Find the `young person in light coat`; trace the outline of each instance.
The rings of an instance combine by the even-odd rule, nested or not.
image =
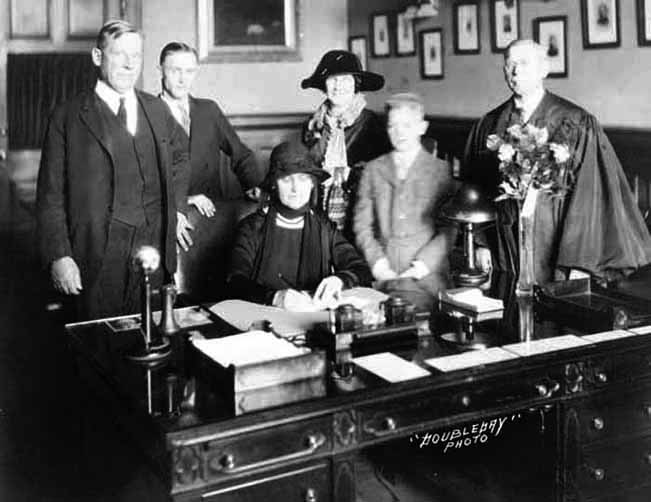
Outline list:
[[[453,193],[454,187],[448,164],[422,148],[420,140],[427,128],[422,100],[415,94],[403,93],[392,96],[386,103],[388,133],[394,150],[368,163],[360,182],[354,218],[354,228],[357,244],[367,260],[380,289],[405,296],[422,309],[430,308],[438,291],[448,285],[448,257],[455,235],[454,227],[439,224],[436,219],[438,208]]]

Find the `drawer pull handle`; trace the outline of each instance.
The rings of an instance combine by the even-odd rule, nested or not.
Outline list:
[[[603,430],[605,425],[604,420],[600,417],[594,417],[592,421],[593,428],[596,430]]]
[[[608,381],[608,377],[606,373],[604,372],[599,372],[596,374],[596,378],[599,383],[607,383]]]
[[[365,426],[364,430],[369,433],[376,437],[384,436],[393,432],[397,429],[397,424],[394,418],[390,417],[385,417],[382,422],[382,426],[377,428],[370,426]]]
[[[555,381],[551,381],[547,384],[543,383],[539,383],[534,386],[539,396],[543,398],[548,398],[552,396],[556,392],[560,389],[560,384]]]
[[[227,474],[236,474],[250,470],[262,468],[277,463],[287,462],[302,458],[310,455],[326,443],[326,435],[319,433],[308,435],[305,442],[307,446],[305,449],[292,453],[239,466],[235,466],[235,460],[232,454],[227,454],[222,457],[222,471]]]
[[[305,502],[317,502],[317,498],[316,491],[312,488],[308,488],[306,491],[305,496],[304,498]]]
[[[462,406],[466,407],[466,408],[470,406],[471,402],[471,400],[469,396],[467,395],[463,395],[461,398],[461,402]]]
[[[647,417],[651,418],[651,405],[645,405],[644,407],[644,411],[647,416]]]
[[[651,465],[651,453],[646,453],[644,456],[644,460],[646,464]]]
[[[601,468],[594,468],[589,470],[592,478],[597,481],[601,481],[604,480],[605,476],[605,470]]]

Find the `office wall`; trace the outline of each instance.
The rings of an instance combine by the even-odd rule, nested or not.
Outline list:
[[[562,79],[548,79],[547,85],[549,89],[581,104],[593,113],[606,125],[634,127],[651,127],[651,47],[638,47],[635,11],[635,1],[627,0],[619,1],[621,12],[621,48],[590,50],[583,50],[579,0],[520,0],[522,37],[533,37],[532,20],[538,16],[566,15],[568,19],[568,45],[569,77]],[[502,55],[491,53],[489,23],[489,0],[481,0],[480,10],[481,24],[481,53],[477,55],[454,55],[452,32],[452,0],[441,0],[440,16],[415,22],[415,30],[437,27],[443,27],[445,59],[445,79],[437,81],[425,81],[420,78],[417,56],[382,59],[369,58],[369,68],[386,76],[388,82],[384,90],[369,97],[372,108],[379,108],[388,94],[407,89],[420,93],[426,100],[428,114],[467,117],[477,117],[498,104],[509,95],[503,80],[501,71]],[[369,16],[372,12],[403,9],[406,4],[406,0],[378,0],[372,1],[348,0],[349,35],[368,35],[370,48]]]
[[[261,114],[306,112],[314,109],[323,98],[319,91],[300,89],[300,81],[310,75],[323,53],[331,48],[345,48],[347,41],[347,0],[299,0],[302,31],[301,35],[302,61],[293,62],[245,63],[218,64],[208,63],[203,65],[195,85],[195,95],[212,98],[218,101],[227,114]],[[143,88],[151,92],[158,92],[160,87],[157,60],[160,49],[170,40],[181,40],[197,46],[196,13],[197,0],[182,3],[175,0],[145,0],[143,4],[143,29],[146,35],[145,46],[145,65],[143,69]]]

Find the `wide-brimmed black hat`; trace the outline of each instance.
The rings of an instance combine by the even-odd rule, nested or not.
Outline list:
[[[294,142],[285,142],[278,145],[272,150],[270,157],[269,171],[263,184],[267,189],[271,189],[274,185],[277,179],[296,173],[306,173],[315,176],[319,183],[330,177],[329,173],[319,167],[314,156],[306,146],[300,142],[296,141]]]
[[[360,62],[356,55],[350,52],[342,50],[333,50],[326,53],[321,59],[317,67],[312,75],[301,82],[301,88],[316,88],[325,92],[325,82],[328,77],[341,74],[350,74],[359,78],[360,82],[358,91],[375,91],[381,89],[384,84],[384,77],[378,74],[363,70]]]

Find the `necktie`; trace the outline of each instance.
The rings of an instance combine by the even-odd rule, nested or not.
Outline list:
[[[180,112],[181,124],[183,128],[188,136],[190,135],[190,117],[188,112],[185,107],[180,103],[178,103],[177,106]]]
[[[343,228],[345,220],[348,200],[347,194],[343,187],[344,181],[344,167],[338,167],[334,169],[333,180],[328,190],[324,201],[325,211],[332,222],[334,222],[339,230]]]
[[[124,97],[120,97],[120,101],[117,113],[117,117],[120,123],[127,129],[127,114],[125,104],[126,99]]]

